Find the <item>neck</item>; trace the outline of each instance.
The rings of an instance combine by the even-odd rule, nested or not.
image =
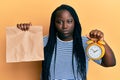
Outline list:
[[[68,41],[73,40],[73,37],[71,36],[66,36],[68,37],[63,36],[65,37],[58,35],[59,39],[61,39],[63,41]]]

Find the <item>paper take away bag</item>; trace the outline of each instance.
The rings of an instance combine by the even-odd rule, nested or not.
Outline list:
[[[43,35],[42,26],[31,26],[29,30],[27,31],[23,31],[19,29],[16,27],[7,27],[6,30],[6,62],[20,62],[33,61],[37,61],[44,60],[43,47]]]

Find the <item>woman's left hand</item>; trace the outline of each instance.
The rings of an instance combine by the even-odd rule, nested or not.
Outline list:
[[[102,59],[101,65],[105,67],[111,67],[116,65],[116,59],[114,55],[114,53],[108,44],[104,41],[105,43],[104,48],[105,46],[105,53]],[[88,36],[86,37],[89,39],[94,41],[95,42],[96,42],[100,40],[104,40],[104,33],[102,31],[95,29],[96,30],[91,30]]]
[[[100,40],[104,40],[104,33],[102,31],[95,29],[96,30],[92,30],[90,31],[88,36],[87,37],[87,38],[96,42]]]

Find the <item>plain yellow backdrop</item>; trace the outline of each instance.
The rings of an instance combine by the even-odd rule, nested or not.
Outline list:
[[[32,22],[33,25],[42,25],[44,29],[44,35],[48,34],[49,25],[50,21],[51,14],[55,8],[62,4],[66,4],[70,5],[75,9],[78,14],[82,27],[82,35],[84,36],[89,33],[90,30],[95,29],[99,29],[103,31],[105,35],[105,39],[111,47],[113,50],[115,54],[117,62],[117,65],[114,67],[107,68],[100,66],[92,61],[89,62],[88,76],[88,80],[120,80],[120,57],[119,53],[120,47],[120,21],[120,1],[118,0],[1,0],[0,3],[0,80],[40,80],[41,62],[39,61],[31,62],[11,63],[6,63],[6,54],[5,49],[6,51],[6,45],[5,41],[6,39],[5,34],[6,36],[5,31],[6,27],[11,26],[16,26],[17,23]]]

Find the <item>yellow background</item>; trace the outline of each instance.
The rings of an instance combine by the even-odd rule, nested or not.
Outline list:
[[[33,25],[42,25],[44,29],[44,35],[48,33],[50,17],[53,10],[58,6],[64,3],[67,4],[71,5],[77,12],[82,26],[83,31],[82,29],[83,34],[81,35],[85,35],[88,34],[90,30],[95,29],[99,29],[103,31],[105,35],[105,39],[111,47],[113,50],[115,54],[117,62],[117,65],[114,67],[108,68],[102,67],[98,65],[92,61],[89,62],[88,79],[89,80],[120,80],[120,57],[119,53],[120,47],[120,22],[120,0],[1,0],[0,3],[0,80],[40,80],[41,63],[40,61],[32,62],[11,63],[6,63],[6,55],[5,51],[6,47],[5,42],[6,38],[5,37],[5,28],[9,26],[14,26],[18,23],[28,22],[32,22]]]

